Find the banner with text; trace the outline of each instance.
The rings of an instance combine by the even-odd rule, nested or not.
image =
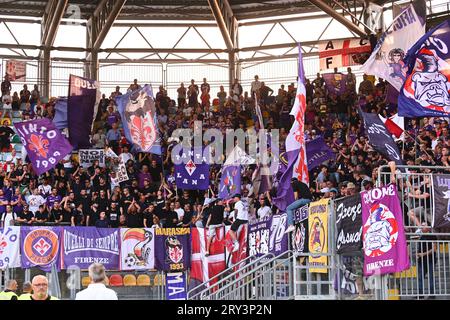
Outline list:
[[[309,249],[310,257],[309,255],[310,272],[317,273],[327,273],[328,269],[326,268],[328,261],[326,254],[328,253],[328,205],[329,199],[322,199],[322,200],[310,203],[309,208],[309,216],[308,220],[309,224]]]
[[[101,167],[105,167],[105,151],[102,149],[81,149],[78,151],[79,155],[79,160],[80,166],[84,167],[82,168],[87,168],[93,165],[94,161],[98,160],[99,162],[99,166]]]
[[[173,271],[182,271],[190,268],[191,246],[191,232],[190,228],[155,228],[155,247],[157,250],[155,253],[155,268],[159,270],[172,272]]]
[[[361,240],[362,232],[362,222],[361,199],[360,194],[346,197],[335,201],[336,207],[336,225],[337,235],[336,248],[338,254],[354,252],[360,252],[362,244]]]
[[[53,265],[55,264],[58,271],[60,270],[60,240],[63,230],[61,227],[20,227],[21,255],[21,266],[26,269],[34,267],[37,267],[44,271],[49,272],[51,271]]]

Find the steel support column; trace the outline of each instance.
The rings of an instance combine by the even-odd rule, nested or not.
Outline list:
[[[42,19],[41,28],[41,49],[39,54],[38,69],[38,85],[42,96],[49,97],[50,95],[50,79],[51,81],[50,58],[51,48],[54,43],[59,26],[64,15],[68,0],[52,0],[47,3]]]
[[[335,19],[346,27],[352,32],[362,37],[366,36],[367,34],[361,29],[349,20],[345,18],[345,16],[340,14],[333,8],[323,0],[309,0],[309,2],[313,4],[333,18]]]
[[[87,48],[91,50],[87,55],[86,60],[88,61],[85,67],[85,76],[93,79],[98,80],[99,63],[98,58],[98,52],[105,38],[113,24],[119,15],[126,1],[127,0],[102,0],[99,4],[87,23]]]
[[[207,0],[219,28],[229,53],[228,61],[229,63],[229,85],[231,91],[232,84],[235,78],[241,74],[238,74],[236,64],[239,59],[237,55],[238,41],[238,22],[234,15],[233,11],[230,4],[229,4],[228,0]]]

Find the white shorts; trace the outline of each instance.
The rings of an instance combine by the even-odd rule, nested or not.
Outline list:
[[[222,227],[222,224],[219,224],[215,225],[209,225],[208,230],[208,236],[212,238],[213,237],[216,235],[216,228]]]

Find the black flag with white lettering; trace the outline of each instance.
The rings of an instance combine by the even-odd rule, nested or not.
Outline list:
[[[361,238],[362,234],[362,222],[361,199],[360,194],[355,195],[346,197],[335,201],[336,209],[336,221],[337,233],[336,248],[338,254],[354,252],[361,252],[362,244]]]
[[[393,161],[398,165],[402,165],[403,163],[398,147],[394,141],[390,132],[386,128],[382,121],[376,113],[365,113],[359,108],[358,110],[362,119],[363,119],[364,123],[365,132],[369,139],[369,144],[378,152],[387,158],[388,160]]]

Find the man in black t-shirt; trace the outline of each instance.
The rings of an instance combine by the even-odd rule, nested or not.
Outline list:
[[[119,226],[119,218],[121,214],[119,205],[116,202],[112,202],[111,201],[109,210],[107,212],[107,217],[110,222],[110,226],[113,228],[118,228]]]
[[[63,211],[59,202],[54,202],[53,204],[53,208],[50,209],[49,217],[49,221],[58,224],[63,221]]]
[[[166,211],[166,221],[164,227],[167,228],[175,228],[179,222],[178,219],[178,215],[175,211],[175,204],[172,202],[171,201],[169,208],[170,209]]]
[[[224,214],[224,210],[225,208],[221,199],[218,199],[215,204],[210,204],[210,213],[206,224],[205,227],[208,228],[208,236],[206,244],[206,256],[209,255],[209,251],[212,240],[216,235],[216,229],[223,226]]]
[[[295,201],[289,205],[286,209],[287,214],[288,218],[288,227],[285,233],[291,232],[295,230],[294,221],[294,211],[299,208],[311,202],[312,198],[311,192],[308,186],[304,183],[300,181],[299,182],[297,178],[293,178],[291,183],[294,193]]]
[[[83,214],[83,206],[80,202],[74,209],[72,205],[71,216],[71,226],[82,226],[85,220],[85,218]]]
[[[153,216],[155,213],[155,208],[154,204],[150,204],[144,211],[144,220],[143,218],[144,226],[145,228],[149,228],[152,227],[153,223]]]
[[[40,204],[39,209],[35,214],[35,220],[37,224],[43,224],[48,221],[48,212],[45,207],[45,205],[41,205]]]
[[[35,219],[33,213],[29,210],[29,206],[26,204],[25,204],[21,213],[19,213],[18,218],[15,220],[18,222],[22,225],[31,225],[34,221]]]

